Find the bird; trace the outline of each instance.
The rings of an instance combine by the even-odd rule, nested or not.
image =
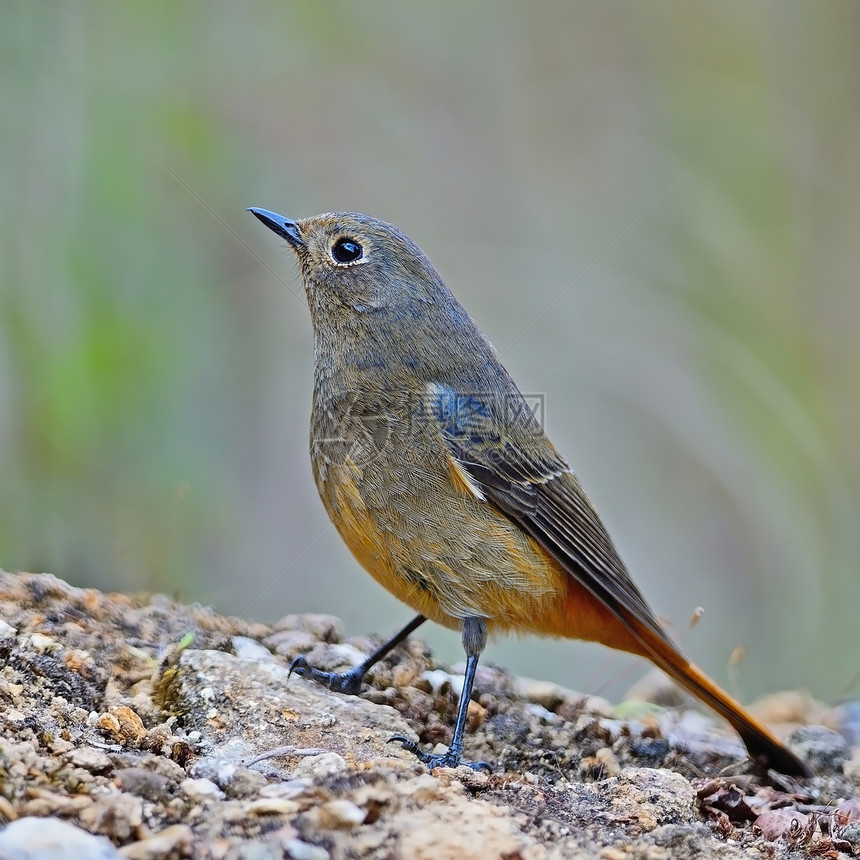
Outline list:
[[[468,706],[480,656],[491,636],[513,633],[592,641],[648,659],[728,721],[744,742],[754,766],[804,778],[813,774],[808,766],[682,653],[642,596],[574,472],[549,439],[494,349],[418,245],[395,226],[359,212],[333,212],[295,220],[256,206],[247,210],[288,244],[295,256],[309,307],[313,331],[314,376],[309,454],[317,489],[330,519],[358,562],[386,589],[418,614],[401,630],[352,670],[340,673],[320,671],[299,655],[290,671],[340,692],[358,694],[368,670],[428,619],[460,632],[467,663],[451,742],[446,752],[430,753],[405,737],[392,738],[430,768],[487,765],[462,761]]]

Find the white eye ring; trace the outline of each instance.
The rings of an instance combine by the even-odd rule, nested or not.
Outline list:
[[[364,250],[361,244],[357,241],[347,236],[342,236],[335,241],[331,247],[330,252],[332,258],[335,263],[343,266],[354,265],[364,260]]]

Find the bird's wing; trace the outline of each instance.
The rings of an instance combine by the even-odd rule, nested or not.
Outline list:
[[[636,621],[668,644],[672,644],[627,571],[606,530],[573,473],[549,441],[522,396],[514,389],[499,407],[500,398],[459,394],[445,385],[430,386],[430,408],[452,457],[475,483],[482,496],[527,532],[593,595],[603,603],[642,642]]]

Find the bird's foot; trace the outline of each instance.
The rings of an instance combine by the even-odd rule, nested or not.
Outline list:
[[[289,675],[294,673],[302,677],[320,684],[334,691],[350,695],[359,695],[365,673],[354,670],[342,673],[333,673],[320,670],[309,665],[304,656],[299,656],[290,664]]]
[[[466,762],[461,760],[461,753],[454,749],[450,749],[444,754],[434,755],[423,751],[416,742],[402,736],[395,736],[389,739],[388,743],[399,742],[401,747],[414,755],[431,770],[438,767],[449,768],[455,768],[459,766],[465,766],[475,770],[483,770],[489,772],[493,769],[488,762]]]

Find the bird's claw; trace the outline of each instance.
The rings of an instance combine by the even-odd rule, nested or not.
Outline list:
[[[316,682],[334,691],[349,695],[359,695],[364,675],[354,671],[342,673],[332,673],[323,671],[310,666],[304,656],[300,655],[293,660],[289,668],[288,677],[294,673],[303,678]]]
[[[491,772],[492,768],[488,762],[466,762],[461,760],[461,754],[455,750],[449,749],[445,754],[433,755],[422,750],[416,742],[402,736],[394,736],[389,739],[388,743],[398,742],[405,751],[414,755],[431,770],[438,767],[449,768],[455,768],[459,766],[465,766],[477,771],[482,770]]]

